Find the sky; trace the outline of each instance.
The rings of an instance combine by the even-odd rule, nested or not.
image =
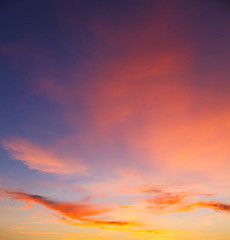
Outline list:
[[[42,0],[8,0],[0,3],[0,234],[2,240],[115,240],[119,239],[136,240],[142,239],[171,240],[228,240],[230,235],[230,137],[230,27],[230,4],[223,0]]]

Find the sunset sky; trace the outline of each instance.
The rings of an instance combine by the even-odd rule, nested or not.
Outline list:
[[[229,240],[230,227],[230,4],[222,0],[41,0],[11,0],[0,3],[0,193],[0,240],[139,240]]]

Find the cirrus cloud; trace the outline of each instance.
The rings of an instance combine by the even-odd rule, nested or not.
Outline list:
[[[77,159],[62,158],[58,156],[51,150],[44,149],[37,145],[23,139],[14,139],[7,141],[2,141],[3,146],[10,154],[13,159],[21,161],[31,169],[35,169],[44,172],[59,174],[86,174],[86,166]]]

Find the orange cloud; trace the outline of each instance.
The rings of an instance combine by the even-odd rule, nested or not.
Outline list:
[[[76,204],[72,203],[61,203],[49,200],[39,195],[32,195],[22,192],[15,192],[5,191],[5,194],[14,199],[28,202],[33,202],[44,206],[48,208],[56,211],[68,217],[75,219],[80,219],[86,217],[98,215],[102,214],[109,211],[109,209],[103,208],[98,208],[97,206],[80,203]]]
[[[207,202],[202,201],[200,202],[196,202],[186,206],[180,209],[180,211],[188,212],[193,211],[200,208],[206,208],[211,209],[217,212],[225,212],[230,213],[230,204],[222,203],[223,202],[209,201],[205,201]]]
[[[211,201],[194,201],[194,197],[204,196],[208,197],[210,194],[203,194],[188,192],[181,192],[173,193],[167,192],[159,188],[146,189],[142,188],[141,194],[147,194],[148,198],[140,201],[136,201],[132,204],[125,206],[116,207],[102,203],[98,204],[90,204],[87,199],[75,202],[64,202],[51,200],[43,196],[30,194],[23,192],[19,192],[4,190],[0,193],[13,199],[25,202],[31,205],[34,203],[40,205],[57,213],[58,215],[54,214],[57,218],[59,223],[70,225],[82,228],[94,228],[120,231],[123,232],[128,232],[134,235],[146,235],[167,236],[167,234],[175,234],[176,231],[165,230],[154,227],[151,225],[154,223],[153,219],[159,215],[178,214],[184,212],[192,212],[199,209],[209,208],[215,211],[230,212],[230,205],[226,203]],[[148,222],[150,218],[152,222]],[[127,195],[123,197],[126,199]]]
[[[214,201],[194,201],[193,199],[194,197],[203,196],[209,197],[213,195],[209,194],[204,194],[185,192],[176,193],[172,193],[161,191],[157,192],[154,192],[157,194],[155,198],[150,198],[145,200],[147,203],[147,208],[151,210],[153,213],[158,214],[166,214],[184,212],[190,212],[203,208],[208,208],[213,210],[217,212],[221,211],[230,213],[230,205],[226,203]],[[188,203],[191,202],[193,203]]]
[[[42,196],[29,194],[22,192],[13,192],[7,190],[1,193],[4,195],[6,195],[13,199],[23,201],[28,204],[35,203],[41,205],[58,213],[62,215],[61,220],[69,224],[76,225],[83,227],[92,227],[105,228],[111,226],[111,227],[115,226],[120,227],[124,226],[135,225],[135,223],[125,221],[105,220],[98,216],[101,216],[115,209],[108,206],[107,208],[105,204],[86,204],[85,201],[89,201],[87,199],[83,201],[71,203],[54,201],[48,199]],[[74,223],[71,219],[76,220]]]
[[[77,159],[69,159],[58,157],[53,151],[44,149],[39,146],[22,139],[14,139],[9,141],[2,141],[3,146],[10,154],[12,158],[21,161],[31,169],[34,169],[46,172],[58,174],[86,174],[86,166]]]

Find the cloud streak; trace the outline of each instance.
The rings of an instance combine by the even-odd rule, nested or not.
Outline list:
[[[70,174],[68,175],[77,174],[86,174],[86,166],[77,159],[69,159],[64,157],[62,158],[57,156],[54,152],[50,150],[46,150],[39,146],[23,139],[12,139],[14,140],[2,141],[3,147],[8,151],[13,159],[21,161],[31,169],[35,169],[44,172],[52,173],[57,174]]]
[[[28,207],[31,207],[33,203],[44,206],[45,207],[56,212],[62,216],[60,220],[69,224],[78,226],[83,227],[96,227],[100,228],[113,227],[119,227],[133,225],[135,223],[126,221],[106,220],[103,219],[102,215],[106,214],[115,209],[113,208],[115,207],[107,206],[104,204],[90,204],[85,202],[89,201],[87,199],[82,201],[69,203],[70,202],[60,202],[51,200],[39,195],[35,195],[22,192],[15,192],[6,190],[1,193],[13,199],[26,202],[28,205]],[[75,219],[77,221],[71,221]]]
[[[230,204],[219,202],[213,201],[209,201],[203,202],[205,201],[199,201],[201,202],[196,202],[186,206],[182,208],[181,209],[180,211],[188,212],[193,211],[200,208],[205,208],[213,210],[217,212],[223,212],[230,213]]]
[[[223,212],[230,213],[230,205],[226,203],[214,201],[194,201],[194,197],[203,196],[209,197],[213,195],[209,194],[192,193],[188,192],[172,193],[167,192],[159,191],[156,196],[155,198],[150,198],[145,200],[147,204],[147,208],[151,210],[153,213],[158,214],[168,214],[184,212],[191,212],[199,209],[203,209],[205,208],[213,210],[217,212]]]
[[[41,205],[59,214],[58,217],[59,221],[65,224],[81,227],[108,229],[117,229],[128,228],[128,231],[135,232],[143,231],[138,227],[147,227],[148,225],[143,218],[138,222],[131,217],[134,212],[138,209],[147,210],[147,215],[160,215],[177,214],[183,212],[190,212],[201,209],[210,209],[216,212],[223,212],[230,213],[230,205],[226,203],[214,201],[194,201],[192,197],[201,195],[210,196],[209,194],[198,194],[186,192],[174,193],[165,192],[161,189],[152,191],[151,190],[151,195],[154,191],[155,197],[153,198],[144,199],[140,202],[145,203],[144,205],[137,201],[135,204],[121,207],[116,207],[110,204],[92,204],[88,202],[88,198],[81,201],[73,202],[54,201],[40,195],[29,194],[24,192],[20,192],[4,190],[1,191],[1,195],[5,195],[12,199],[22,201],[27,203],[27,207],[21,208],[22,209],[30,208],[34,204]],[[130,216],[130,220],[119,220],[125,212],[121,212],[121,208],[129,210],[126,212]],[[119,219],[115,221],[113,215],[114,211],[118,213],[115,218]],[[148,190],[147,194],[149,194]]]

